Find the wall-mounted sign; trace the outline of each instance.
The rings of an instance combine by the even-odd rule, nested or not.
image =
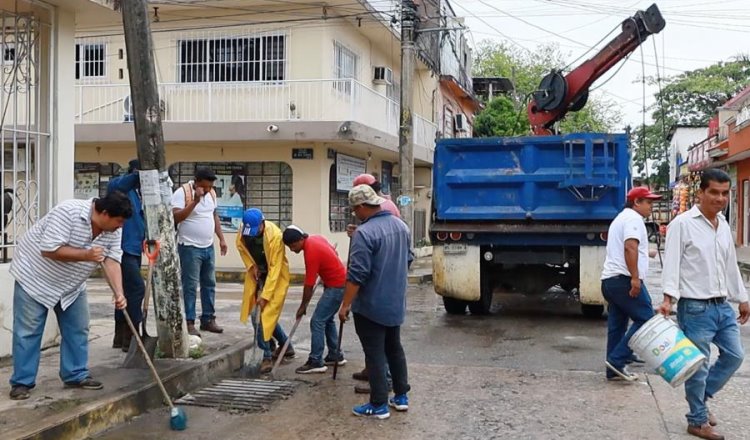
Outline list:
[[[736,127],[738,127],[745,122],[747,122],[750,118],[750,106],[744,106],[738,113],[735,118],[736,123]]]
[[[292,159],[297,159],[312,160],[313,158],[313,151],[315,151],[311,148],[293,148],[292,151]]]
[[[366,160],[338,153],[336,154],[336,169],[337,191],[349,191],[353,186],[353,181],[357,176],[366,172]]]

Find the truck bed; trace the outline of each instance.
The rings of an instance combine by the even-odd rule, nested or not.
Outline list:
[[[437,221],[511,221],[515,220],[566,221],[607,221],[613,219],[622,208],[630,183],[630,167],[627,134],[582,133],[556,136],[454,139],[440,139],[436,146],[434,165],[434,207]]]

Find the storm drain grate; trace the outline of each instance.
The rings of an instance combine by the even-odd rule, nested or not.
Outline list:
[[[295,383],[288,381],[273,381],[254,379],[225,379],[213,385],[188,394],[179,399],[175,403],[179,404],[209,407],[217,407],[221,409],[253,412],[264,411],[269,405],[278,400],[286,398],[293,394],[295,390]]]

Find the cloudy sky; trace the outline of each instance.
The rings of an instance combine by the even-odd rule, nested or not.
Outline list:
[[[647,76],[656,76],[658,63],[662,76],[669,76],[709,65],[717,61],[730,59],[736,55],[750,53],[750,0],[658,0],[657,3],[667,23],[665,29],[655,37],[656,49],[650,37],[625,63],[619,71],[597,91],[618,104],[624,116],[623,126],[627,124],[636,125],[642,122],[643,94],[641,80],[643,69]],[[619,28],[620,23],[640,9],[645,10],[654,1],[614,0],[450,0],[458,16],[466,17],[466,23],[470,30],[470,39],[475,44],[484,39],[504,40],[531,51],[540,43],[556,42],[570,63],[612,31]],[[645,104],[652,105],[656,88],[647,86]],[[606,81],[619,65],[595,82],[594,87]],[[597,47],[601,47],[616,35],[616,31]]]

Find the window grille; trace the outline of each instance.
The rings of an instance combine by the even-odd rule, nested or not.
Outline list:
[[[180,162],[169,166],[169,172],[176,190],[182,185],[193,179],[196,167],[203,166],[210,167],[221,180],[227,180],[240,195],[244,209],[252,207],[261,209],[267,219],[273,222],[283,229],[292,224],[293,180],[292,168],[287,163],[281,162]],[[223,191],[229,190],[217,184],[215,188],[218,198],[224,197]]]
[[[178,42],[178,70],[179,82],[185,83],[202,82],[239,82],[262,81],[281,81],[285,79],[286,57],[286,37],[282,35],[264,35],[266,36],[250,37],[246,36],[208,39],[183,39]]]

